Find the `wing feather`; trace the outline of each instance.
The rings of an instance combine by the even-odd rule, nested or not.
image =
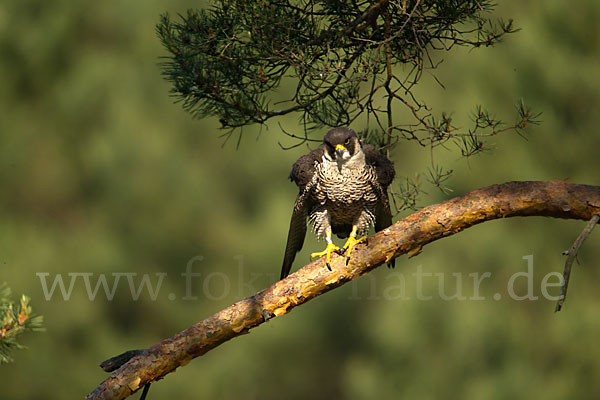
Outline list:
[[[362,147],[365,154],[365,159],[367,163],[375,168],[377,180],[374,184],[378,193],[378,199],[375,216],[375,231],[377,232],[386,228],[392,224],[392,216],[387,189],[395,177],[395,170],[392,162],[388,159],[372,145],[366,145]],[[395,266],[395,259],[392,259],[388,265],[392,268]]]
[[[387,191],[387,189],[395,177],[395,171],[393,163],[387,158],[371,144],[367,144],[362,147],[365,154],[365,159],[366,163],[374,167],[376,171],[378,184],[380,184],[384,191]]]
[[[301,157],[293,165],[289,178],[297,184],[299,188],[299,193],[296,199],[293,209],[281,273],[280,279],[284,278],[289,274],[296,255],[303,247],[306,231],[307,218],[312,207],[313,201],[312,199],[313,189],[316,179],[315,174],[315,165],[322,160],[323,148],[319,148]]]

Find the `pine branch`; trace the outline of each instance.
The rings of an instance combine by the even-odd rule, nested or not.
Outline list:
[[[23,349],[26,348],[17,341],[23,333],[30,331],[44,331],[42,326],[43,320],[43,316],[37,316],[32,312],[32,308],[29,304],[30,298],[22,294],[20,301],[16,304],[10,299],[11,295],[11,291],[5,283],[0,283],[0,364],[13,361],[11,354],[13,350]]]
[[[398,101],[408,108],[415,120],[401,126],[393,127],[390,120],[382,130],[388,150],[393,144],[393,135],[405,136],[420,143],[436,133],[436,127],[427,124],[428,110],[423,101],[417,100],[411,90],[425,71],[432,72],[438,65],[432,56],[434,52],[450,51],[455,45],[477,47],[494,45],[506,35],[517,31],[511,24],[488,17],[495,4],[490,0],[470,0],[425,2],[420,0],[400,3],[387,0],[334,2],[321,0],[283,1],[239,1],[211,0],[212,7],[200,11],[191,10],[175,19],[164,13],[156,27],[157,34],[168,53],[161,64],[164,77],[172,83],[172,93],[195,117],[216,116],[225,128],[233,130],[254,123],[262,124],[271,119],[298,112],[305,123],[305,130],[348,125],[363,115],[377,119],[390,112],[392,104]],[[296,91],[279,90],[275,104],[269,101],[283,82],[295,85]],[[381,108],[374,94],[382,88],[387,96],[387,107]],[[395,66],[410,66],[400,70]]]
[[[272,318],[284,315],[295,307],[348,282],[403,254],[417,255],[425,244],[457,233],[471,226],[494,219],[519,216],[543,216],[568,219],[590,220],[592,216],[600,211],[600,186],[579,185],[558,181],[545,182],[511,182],[478,189],[467,194],[420,210],[369,238],[369,245],[356,247],[350,262],[346,267],[344,257],[334,258],[331,263],[332,271],[328,271],[323,260],[316,260],[295,273],[254,295],[244,299],[179,333],[145,350],[133,352],[132,357],[88,395],[86,399],[123,399],[148,384],[163,377],[197,357],[233,338],[241,335]]]
[[[291,144],[279,144],[284,149],[290,149],[314,140],[321,141],[323,128],[353,126],[363,141],[374,145],[389,157],[395,146],[405,141],[412,141],[427,149],[433,166],[438,151],[457,146],[463,157],[469,157],[487,150],[486,138],[511,132],[524,136],[529,126],[537,124],[539,115],[521,102],[517,107],[517,120],[513,123],[504,123],[479,106],[470,125],[461,127],[454,125],[450,113],[433,111],[415,89],[425,73],[443,86],[435,74],[444,54],[459,46],[477,48],[495,45],[506,36],[518,31],[510,20],[506,22],[492,16],[496,2],[492,0],[405,0],[401,2],[385,0],[330,1],[326,0],[210,0],[211,7],[190,11],[175,18],[163,13],[155,31],[168,53],[160,64],[164,78],[172,83],[171,94],[196,118],[217,117],[228,140],[235,131],[241,139],[242,127],[254,124],[282,123],[281,116],[297,115],[302,125],[289,129]],[[450,190],[441,184],[451,173],[433,176],[430,182],[444,192]],[[412,198],[393,198],[394,203],[412,203]]]

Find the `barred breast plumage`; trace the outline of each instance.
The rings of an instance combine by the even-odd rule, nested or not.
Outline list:
[[[314,194],[318,204],[309,216],[309,220],[312,224],[317,237],[322,238],[328,223],[334,225],[333,230],[340,238],[348,237],[352,224],[358,221],[358,236],[365,235],[375,220],[375,210],[377,202],[377,193],[372,183],[376,178],[375,169],[365,163],[354,168],[344,167],[340,171],[335,163],[324,159],[316,168],[317,179]],[[345,225],[349,229],[342,229]],[[322,212],[327,209],[327,213]]]

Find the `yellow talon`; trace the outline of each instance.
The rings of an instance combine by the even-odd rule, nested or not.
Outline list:
[[[321,252],[311,253],[311,258],[320,257],[324,255],[326,256],[326,264],[329,270],[331,270],[330,265],[331,258],[331,254],[332,252],[340,250],[336,245],[332,243],[328,243],[326,248],[325,250]]]
[[[364,236],[358,239],[356,239],[356,237],[351,235],[343,247],[345,250],[347,256],[346,261],[347,265],[352,251],[355,246],[366,239],[366,237]]]

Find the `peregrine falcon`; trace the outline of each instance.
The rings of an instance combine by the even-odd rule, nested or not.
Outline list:
[[[288,275],[296,255],[302,248],[306,233],[307,220],[311,222],[314,231],[318,238],[326,237],[327,246],[324,251],[310,254],[312,258],[326,255],[326,266],[330,268],[331,253],[336,252],[346,255],[347,264],[354,246],[364,240],[369,229],[373,224],[377,232],[391,225],[392,220],[387,189],[395,175],[393,164],[372,145],[363,145],[354,131],[347,127],[338,127],[327,132],[321,146],[300,158],[294,163],[289,178],[297,184],[299,191],[293,209],[281,274],[281,280]],[[332,232],[341,238],[349,238],[341,250],[332,242]]]

